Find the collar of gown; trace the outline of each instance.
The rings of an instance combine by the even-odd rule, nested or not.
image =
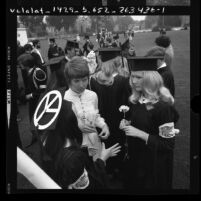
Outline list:
[[[157,68],[157,70],[163,68],[167,66],[165,62],[163,62],[161,66]]]
[[[159,101],[158,100],[152,101],[150,99],[146,98],[143,96],[141,96],[138,101],[139,101],[140,104],[155,103]]]
[[[74,92],[70,87],[69,90],[70,94],[74,97],[78,97],[79,98],[80,97],[84,94],[85,90],[81,93],[78,93]]]

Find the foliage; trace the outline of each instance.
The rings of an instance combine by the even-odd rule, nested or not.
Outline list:
[[[48,25],[55,27],[58,30],[60,30],[63,26],[67,32],[71,26],[72,29],[73,27],[74,29],[75,22],[77,18],[77,16],[47,16],[46,20]]]
[[[145,28],[147,29],[152,28],[152,27],[157,25],[158,17],[159,16],[146,16],[145,21]]]
[[[158,21],[158,26],[164,27],[165,26],[177,27],[181,26],[181,17],[179,16],[159,16]]]
[[[28,30],[29,34],[32,33],[36,33],[38,36],[38,33],[41,37],[41,35],[45,35],[47,34],[46,31],[46,26],[43,22],[43,16],[19,16],[19,22],[21,22]]]

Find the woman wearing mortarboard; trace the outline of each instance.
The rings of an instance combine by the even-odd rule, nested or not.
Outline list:
[[[118,110],[121,105],[127,104],[128,99],[129,95],[129,84],[128,79],[121,75],[116,67],[116,62],[119,58],[121,54],[121,48],[100,48],[99,53],[101,57],[102,64],[101,65],[101,70],[91,77],[89,85],[89,88],[97,94],[98,98],[98,107],[101,115],[105,120],[108,125],[110,130],[110,134],[109,138],[105,142],[107,148],[113,144],[118,142],[122,146],[122,150],[120,154],[116,157],[108,160],[107,166],[107,170],[110,175],[115,179],[119,179],[120,175],[121,168],[124,155],[124,145],[125,137],[123,132],[119,128],[119,124],[122,117]]]
[[[173,105],[174,99],[167,88],[164,87],[162,78],[157,71],[157,58],[136,57],[136,58],[127,59],[131,70],[130,83],[132,90],[132,94],[130,97],[130,103],[129,118],[121,121],[120,127],[125,133],[127,137],[128,149],[127,165],[125,167],[125,187],[129,189],[136,190],[170,190],[172,186],[173,159],[175,136],[180,130],[174,128],[175,124],[178,120],[179,116]],[[127,121],[130,120],[131,124]]]

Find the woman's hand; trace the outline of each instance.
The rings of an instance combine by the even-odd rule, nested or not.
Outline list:
[[[108,138],[110,134],[109,129],[107,125],[105,125],[102,129],[101,133],[99,135],[100,138],[103,139],[107,139]]]
[[[119,126],[119,127],[122,131],[124,127],[130,125],[131,121],[125,120],[127,119],[122,119]]]
[[[128,136],[137,137],[147,142],[149,135],[149,134],[144,132],[144,131],[138,129],[132,126],[124,126],[122,130],[124,130],[126,135]]]
[[[102,143],[102,148],[100,154],[100,159],[102,159],[105,163],[108,158],[116,156],[120,151],[121,145],[120,147],[118,143],[116,143],[116,144],[112,146],[107,149],[106,150],[105,145],[106,144]]]
[[[126,135],[129,136],[138,137],[139,136],[139,132],[142,131],[132,126],[125,126],[121,129],[124,130]]]

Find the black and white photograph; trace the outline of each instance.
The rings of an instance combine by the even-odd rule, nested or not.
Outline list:
[[[10,33],[9,38],[13,37],[12,45],[7,44],[7,91],[7,149],[12,147],[13,152],[15,183],[10,182],[11,175],[7,177],[7,194],[29,192],[38,192],[34,190],[61,190],[67,193],[73,190],[80,192],[86,191],[94,193],[103,190],[117,194],[121,192],[127,195],[150,194],[188,194],[192,188],[192,159],[199,160],[199,153],[192,151],[192,146],[196,147],[192,138],[191,118],[192,78],[192,44],[195,39],[191,36],[195,33],[192,13],[160,13],[153,15],[149,13],[131,15],[133,9],[143,9],[142,5],[138,8],[133,7],[121,8],[119,12],[129,10],[126,14],[88,14],[82,13],[89,8],[85,8],[76,15],[70,13],[74,8],[63,7],[64,10],[68,9],[69,13],[46,14],[39,9],[27,10],[23,7],[10,10],[9,15],[15,12],[15,34]],[[165,10],[165,6],[190,6],[190,1],[180,1],[180,4],[172,1],[147,1],[146,4]],[[102,12],[106,7],[95,8]],[[198,131],[198,125],[194,124],[194,130]],[[195,195],[199,184],[195,183]],[[11,148],[6,155],[11,156]],[[14,134],[13,143],[9,143]],[[55,6],[53,9],[62,9]]]

